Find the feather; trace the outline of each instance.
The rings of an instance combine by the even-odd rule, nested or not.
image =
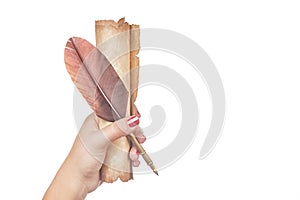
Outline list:
[[[86,100],[90,106],[95,112],[97,116],[108,121],[113,121],[125,117],[127,108],[129,93],[122,81],[114,69],[112,65],[108,60],[97,48],[87,41],[81,38],[73,37],[68,40],[65,48],[64,57],[67,70],[70,75],[72,80],[82,95]]]

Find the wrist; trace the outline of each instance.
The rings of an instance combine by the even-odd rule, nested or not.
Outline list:
[[[82,145],[79,138],[77,137],[71,150],[69,154],[60,168],[51,184],[45,194],[43,200],[49,200],[56,199],[54,200],[79,199],[84,199],[88,193],[94,190],[98,187],[99,180],[91,181],[92,173],[99,179],[99,171],[101,167],[100,163],[95,161],[91,156],[87,155],[88,154]]]
[[[67,158],[57,173],[54,179],[44,196],[43,200],[64,200],[68,199],[81,200],[85,198],[88,192],[88,191],[85,185],[81,180],[77,170],[75,169],[68,159]]]
[[[87,193],[94,191],[98,186],[100,181],[99,172],[101,168],[102,164],[97,160],[90,155],[81,142],[81,141],[78,135],[75,140],[74,144],[66,160],[66,161],[70,167],[71,167],[74,174],[77,174],[76,179],[84,185],[86,189]]]
[[[88,192],[88,190],[81,173],[80,169],[73,160],[68,156],[58,173],[61,174],[62,181],[64,184],[69,183],[69,186],[67,186],[71,193],[73,193],[76,197],[80,197],[80,199],[84,199],[86,196]]]

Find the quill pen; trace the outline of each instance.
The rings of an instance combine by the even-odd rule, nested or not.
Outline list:
[[[125,117],[127,106],[127,101],[129,93],[118,75],[111,64],[101,52],[89,42],[81,38],[73,37],[68,40],[65,49],[65,55],[64,55],[66,67],[70,75],[72,80],[92,109],[95,111],[96,115],[103,119],[111,122],[119,119]],[[158,175],[158,172],[149,156],[133,134],[128,135],[128,137],[137,148],[148,165],[150,166],[154,173]]]
[[[65,61],[67,70],[69,73],[73,82],[86,100],[92,109],[96,112],[97,116],[105,120],[112,122],[126,116],[127,102],[129,93],[113,67],[103,54],[95,47],[87,41],[81,38],[73,37],[68,40],[65,49]]]

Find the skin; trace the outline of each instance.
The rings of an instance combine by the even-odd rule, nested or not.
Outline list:
[[[98,188],[101,184],[100,176],[99,171],[101,169],[102,163],[91,154],[83,143],[79,135],[78,135],[75,140],[73,145],[68,155],[58,171],[52,182],[44,195],[43,200],[76,200],[83,199],[91,192]],[[125,123],[127,119],[122,119],[116,122],[111,125],[104,128],[99,133],[104,135],[106,139],[102,140],[97,147],[98,149],[99,147],[104,156],[109,145],[113,141],[120,137],[125,136],[130,133],[128,130],[124,130],[128,127],[123,128]],[[140,163],[138,159],[139,155],[137,149],[133,146],[130,151],[129,156],[132,161],[132,165],[135,167],[138,167]],[[140,143],[143,143],[146,139],[138,125],[132,129]],[[87,123],[95,123],[91,125],[97,124],[92,119],[88,119],[90,116],[86,119],[91,121]],[[138,111],[134,113],[140,118]],[[92,127],[91,129],[96,128]]]

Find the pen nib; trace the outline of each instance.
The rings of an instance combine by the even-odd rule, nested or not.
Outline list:
[[[157,169],[153,169],[153,172],[158,176],[159,176],[158,171]]]

